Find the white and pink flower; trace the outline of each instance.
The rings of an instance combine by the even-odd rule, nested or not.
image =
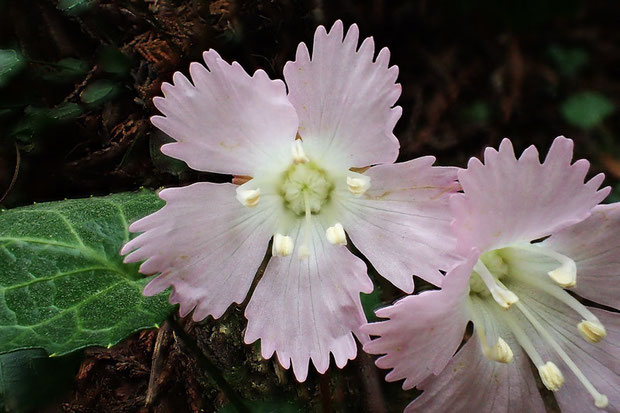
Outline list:
[[[262,69],[249,76],[238,63],[228,64],[213,50],[203,53],[206,67],[199,63],[190,64],[191,81],[176,72],[172,83],[161,86],[165,96],[153,101],[164,116],[153,116],[152,123],[177,141],[162,147],[163,153],[186,162],[192,169],[235,175],[243,185],[198,183],[186,187],[162,190],[159,196],[168,203],[159,211],[130,225],[131,232],[144,232],[122,248],[128,262],[146,260],[139,269],[146,274],[162,273],[144,289],[148,296],[172,287],[171,302],[180,304],[180,313],[201,320],[210,315],[218,319],[232,303],[243,303],[272,239],[271,258],[246,307],[247,326],[245,343],[260,339],[262,355],[267,359],[275,353],[285,369],[291,365],[298,380],[306,379],[310,358],[321,374],[329,367],[330,351],[340,368],[357,353],[353,332],[363,344],[369,337],[358,330],[365,321],[359,294],[374,289],[363,261],[347,250],[347,236],[385,278],[407,293],[413,292],[413,274],[438,285],[442,279],[441,270],[455,262],[454,239],[450,234],[448,196],[457,190],[456,169],[433,167],[433,156],[393,165],[400,146],[392,131],[402,112],[395,104],[401,92],[397,67],[388,65],[389,51],[384,47],[375,58],[373,38],[366,38],[358,49],[358,28],[353,24],[345,35],[342,22],[336,22],[328,34],[322,26],[315,33],[312,57],[304,43],[299,44],[295,61],[285,64],[283,80],[270,80]]]
[[[361,331],[377,337],[363,348],[373,354],[385,354],[375,362],[379,367],[392,369],[385,378],[390,381],[404,379],[405,390],[416,386],[424,392],[406,408],[411,412],[544,412],[545,408],[530,365],[531,360],[546,388],[553,391],[563,412],[620,411],[620,313],[582,304],[576,295],[614,309],[620,309],[620,204],[598,205],[609,193],[609,188],[598,189],[604,180],[601,174],[584,183],[589,163],[583,159],[572,163],[573,142],[560,136],[554,141],[544,162],[540,164],[537,149],[531,146],[517,160],[509,140],[503,140],[498,151],[487,147],[484,164],[474,157],[466,169],[457,173],[464,192],[451,196],[450,202],[455,218],[452,227],[457,236],[458,250],[466,259],[448,272],[441,289],[407,297],[377,312],[385,321],[365,325]],[[473,336],[460,348],[469,321],[473,322]]]

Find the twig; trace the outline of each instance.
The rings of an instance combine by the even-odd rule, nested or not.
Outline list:
[[[8,187],[1,198],[0,199],[0,203],[4,201],[4,200],[8,195],[12,189],[17,179],[19,172],[21,161],[21,157],[19,149],[19,147],[16,142],[14,142],[16,154],[16,162],[14,172],[10,183]]]
[[[201,368],[209,375],[231,403],[236,408],[239,413],[250,413],[249,408],[243,403],[242,399],[224,378],[217,368],[204,354],[195,341],[183,328],[173,316],[169,320],[174,332],[189,349],[196,358],[196,360]]]
[[[382,393],[380,382],[377,376],[377,371],[375,367],[371,356],[366,353],[360,348],[358,348],[358,364],[360,375],[364,388],[366,394],[366,398],[365,402],[369,412],[378,413],[386,413],[386,405]]]
[[[166,361],[165,357],[162,357],[162,349],[167,348],[171,338],[171,329],[169,321],[165,321],[159,330],[157,336],[153,351],[151,369],[148,386],[145,399],[145,407],[151,407],[158,397],[161,383],[161,373]]]

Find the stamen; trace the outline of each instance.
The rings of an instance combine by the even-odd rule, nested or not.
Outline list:
[[[294,246],[291,236],[285,236],[278,233],[274,235],[272,247],[272,256],[288,256],[293,252]]]
[[[500,315],[502,317],[519,344],[524,350],[533,363],[538,367],[539,367],[545,364],[542,358],[535,348],[532,342],[522,328],[517,320],[515,320],[514,315],[510,312],[501,312]]]
[[[303,195],[305,211],[304,237],[304,243],[299,247],[298,252],[298,258],[303,259],[309,257],[310,253],[309,247],[310,241],[311,214],[311,212],[309,197],[306,191],[303,191]]]
[[[474,267],[474,271],[478,273],[496,302],[505,309],[507,309],[518,301],[518,297],[511,291],[504,287],[502,283],[496,280],[481,260],[479,260]]]
[[[551,391],[557,392],[562,386],[564,382],[564,378],[563,375],[557,366],[553,363],[549,361],[542,366],[538,367],[538,371],[542,381],[546,388]]]
[[[562,374],[555,364],[549,361],[544,363],[540,355],[536,350],[533,344],[525,332],[521,327],[519,323],[510,312],[504,312],[501,315],[519,344],[524,350],[533,363],[537,366],[538,371],[542,381],[546,388],[552,391],[557,391],[562,386],[564,379]]]
[[[305,153],[304,149],[303,151],[302,141],[297,139],[292,143],[292,147],[293,163],[296,164],[301,164],[309,162],[309,160]]]
[[[576,274],[577,274],[575,261],[570,258],[562,254],[556,252],[548,248],[537,245],[527,244],[518,244],[513,246],[513,247],[547,256],[556,260],[561,264],[558,268],[552,270],[547,273],[550,278],[563,288],[570,288],[576,286]]]
[[[364,194],[370,187],[370,177],[362,174],[354,173],[354,176],[347,176],[346,181],[350,192],[358,196]]]
[[[592,321],[584,320],[578,324],[578,328],[583,338],[592,343],[599,343],[602,339],[606,337],[606,330],[603,324],[598,321]]]
[[[347,243],[346,235],[343,228],[342,224],[336,223],[334,226],[330,227],[326,230],[326,237],[329,243],[335,245],[335,244],[344,246],[348,244]]]
[[[543,327],[535,316],[523,304],[519,302],[516,306],[548,344],[549,344],[566,364],[592,396],[596,406],[601,408],[606,406],[608,403],[607,397],[603,394],[599,393],[589,380],[585,376],[563,349],[554,339],[548,331]]]
[[[489,347],[486,336],[483,322],[475,306],[470,301],[470,312],[474,325],[474,329],[478,336],[483,354],[490,360],[502,363],[510,363],[513,359],[513,352],[509,345],[500,337],[497,338],[497,342],[493,347]]]
[[[554,285],[526,274],[514,274],[521,280],[541,290],[562,302],[579,314],[584,320],[578,324],[578,328],[582,336],[588,341],[592,343],[599,343],[606,335],[606,331],[604,326],[592,312],[575,298],[562,289]]]
[[[236,197],[239,202],[243,205],[247,207],[253,207],[257,205],[259,201],[260,195],[260,188],[252,189],[242,189],[242,187],[238,187],[236,191],[237,192]]]

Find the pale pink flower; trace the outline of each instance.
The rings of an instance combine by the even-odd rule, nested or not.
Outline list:
[[[387,320],[363,326],[362,331],[378,337],[363,347],[372,354],[385,354],[375,362],[379,367],[392,369],[385,378],[389,381],[404,379],[405,390],[416,386],[424,392],[405,409],[410,412],[544,412],[545,408],[532,371],[537,371],[545,387],[553,391],[561,409],[566,412],[619,411],[620,404],[620,314],[583,305],[573,294],[616,309],[620,307],[620,204],[598,205],[609,192],[609,188],[599,189],[603,179],[602,173],[584,183],[589,164],[583,159],[571,164],[573,142],[560,136],[553,143],[544,163],[540,165],[538,151],[531,145],[517,161],[510,140],[503,140],[498,151],[487,147],[484,164],[474,158],[457,174],[464,192],[452,195],[450,201],[455,218],[453,224],[459,251],[467,258],[448,272],[441,289],[407,297],[376,313]],[[458,352],[469,320],[473,322],[474,333]]]
[[[358,28],[353,24],[344,36],[342,22],[336,22],[328,34],[323,26],[316,29],[312,57],[303,42],[297,49],[296,60],[285,65],[284,81],[270,80],[262,69],[249,76],[238,63],[228,64],[213,50],[203,53],[207,67],[195,62],[189,66],[193,84],[179,72],[173,76],[174,85],[163,84],[164,97],[153,101],[164,116],[153,116],[152,123],[177,141],[162,147],[163,153],[182,160],[196,170],[252,177],[244,185],[201,183],[159,192],[167,206],[130,226],[132,232],[144,232],[122,248],[128,263],[147,259],[139,269],[145,274],[162,273],[144,289],[149,296],[172,286],[171,302],[179,304],[182,317],[193,311],[193,319],[220,318],[232,303],[243,303],[272,238],[272,256],[246,307],[246,344],[260,339],[262,356],[269,359],[275,353],[285,369],[291,365],[298,381],[306,379],[310,358],[321,374],[329,367],[330,351],[340,368],[357,353],[353,332],[363,343],[369,338],[358,330],[365,320],[359,294],[374,289],[363,261],[347,250],[347,236],[385,278],[406,292],[413,292],[413,273],[437,285],[443,279],[439,270],[456,257],[447,252],[454,248],[454,237],[450,236],[448,195],[457,190],[456,169],[433,167],[433,156],[393,165],[400,145],[392,132],[402,110],[394,105],[400,94],[397,66],[388,67],[389,51],[384,47],[375,59],[373,38],[366,38],[358,48]]]

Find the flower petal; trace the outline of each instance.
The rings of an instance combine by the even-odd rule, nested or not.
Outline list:
[[[268,199],[261,199],[259,206],[252,208],[243,207],[235,198],[235,185],[229,184],[196,183],[187,187],[167,189],[160,192],[160,197],[168,202],[161,210],[134,223],[129,227],[132,232],[146,231],[125,245],[120,253],[129,255],[125,258],[125,262],[136,262],[146,259],[139,269],[144,274],[162,273],[149,283],[144,290],[145,295],[154,295],[171,286],[174,290],[170,298],[171,302],[180,304],[180,313],[183,317],[195,308],[193,318],[198,321],[210,315],[218,319],[233,302],[241,303],[246,296],[258,268],[264,256],[275,225],[274,219],[275,201],[272,205]]]
[[[366,267],[363,261],[353,255],[343,246],[330,245],[325,238],[325,227],[317,222],[313,222],[310,255],[307,259],[299,259],[297,253],[301,243],[297,241],[295,249],[289,257],[272,257],[249,302],[245,312],[248,323],[244,341],[248,344],[260,339],[263,358],[270,358],[275,351],[282,366],[288,368],[291,363],[297,380],[301,382],[306,380],[310,358],[319,373],[323,373],[329,368],[330,352],[334,355],[336,365],[341,368],[351,359],[356,358],[357,348],[352,332],[363,342],[368,340],[367,336],[359,333],[359,326],[366,321],[360,301],[360,292],[371,293],[373,286],[366,273]],[[300,240],[301,227],[299,225],[292,235],[294,239]]]
[[[402,163],[381,165],[370,168],[365,174],[371,178],[371,188],[362,196],[358,198],[348,197],[342,201],[341,209],[345,212],[343,224],[355,246],[368,258],[379,273],[399,288],[408,293],[412,293],[414,288],[412,273],[436,285],[441,285],[443,277],[439,270],[448,270],[460,259],[450,253],[455,248],[455,240],[450,229],[451,212],[448,203],[449,196],[459,189],[456,179],[456,168],[432,167],[435,159],[429,156]]]
[[[609,400],[608,411],[620,411],[620,314],[592,308],[588,308],[600,319],[607,331],[607,337],[597,344],[588,343],[578,332],[577,324],[581,321],[581,317],[566,305],[550,296],[541,294],[526,286],[520,286],[516,282],[510,287],[520,298],[521,302],[535,315],[545,329],[563,349],[598,391],[607,396]],[[581,383],[560,358],[537,333],[528,334],[544,360],[550,360],[556,364],[563,373],[565,383],[555,395],[563,412],[590,412],[601,411],[596,409],[592,398]],[[522,318],[523,324],[528,323]]]
[[[343,40],[343,23],[339,20],[333,26],[328,34],[323,26],[319,26],[315,32],[312,59],[305,44],[301,43],[297,49],[296,60],[285,65],[284,76],[289,89],[289,98],[297,110],[300,121],[299,132],[304,142],[304,147],[309,154],[318,159],[337,157],[337,161],[346,163],[346,167],[365,167],[373,164],[394,162],[398,156],[399,143],[392,131],[402,112],[401,107],[393,107],[401,92],[400,84],[395,84],[398,73],[397,66],[388,67],[389,50],[383,47],[374,62],[374,43],[372,38],[366,38],[357,50],[359,30],[356,25],[352,25]]]
[[[606,205],[601,205],[594,208],[590,217],[579,223],[554,234],[542,243],[543,245],[569,257],[575,261],[577,266],[577,284],[572,290],[590,300],[620,309],[620,237],[618,233],[620,226],[620,202]]]
[[[254,176],[257,167],[270,162],[279,162],[280,150],[290,152],[290,144],[295,138],[298,122],[295,110],[288,100],[284,83],[279,80],[270,80],[264,71],[258,69],[251,78],[238,63],[227,64],[214,50],[202,54],[209,69],[196,61],[189,66],[193,84],[178,71],[173,76],[173,85],[165,83],[161,87],[166,98],[156,97],[153,102],[163,115],[151,117],[153,124],[178,142],[162,146],[162,153],[183,160],[193,169],[221,173]]]
[[[465,301],[468,293],[468,281],[478,255],[473,253],[466,261],[456,267],[446,275],[442,290],[425,291],[417,295],[405,297],[391,306],[380,309],[375,314],[389,320],[363,325],[362,332],[379,337],[364,345],[364,351],[373,354],[386,354],[375,361],[378,367],[391,370],[386,377],[387,382],[405,379],[403,389],[410,389],[430,375],[440,373],[452,357],[462,340],[468,320]]]
[[[491,361],[483,355],[477,334],[471,337],[439,375],[431,377],[417,387],[425,392],[405,408],[406,413],[419,412],[440,413],[444,412],[519,413],[523,412],[544,413],[545,408],[531,371],[527,357],[509,333],[501,334],[513,351],[514,360],[507,364]]]
[[[592,208],[606,197],[611,188],[598,190],[604,177],[601,173],[584,184],[584,180],[590,164],[585,160],[579,160],[571,165],[573,141],[559,136],[554,141],[544,162],[540,164],[536,147],[530,146],[517,161],[511,142],[507,139],[503,140],[498,151],[488,147],[485,152],[485,165],[475,158],[471,159],[466,170],[459,171],[458,177],[465,193],[452,195],[450,201],[455,217],[453,227],[458,239],[458,250],[463,252],[474,246],[484,251],[503,247],[518,241],[529,241],[549,235],[553,232],[578,222],[588,217]]]

